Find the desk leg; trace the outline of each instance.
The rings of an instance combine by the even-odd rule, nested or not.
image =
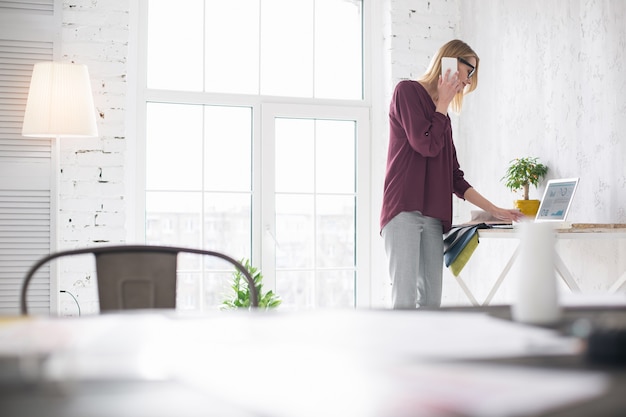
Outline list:
[[[519,244],[518,246],[507,263],[496,281],[493,286],[487,297],[483,303],[483,306],[489,305],[492,299],[499,288],[502,282],[510,270],[519,253]]]
[[[573,277],[567,268],[562,259],[557,252],[555,255],[555,268],[571,291],[576,292],[580,292],[580,289],[576,283]]]
[[[473,306],[478,306],[480,305],[475,298],[472,293],[466,285],[462,278],[459,276],[454,276],[454,274],[452,274],[456,280],[458,284],[462,289],[467,297],[469,299]]]

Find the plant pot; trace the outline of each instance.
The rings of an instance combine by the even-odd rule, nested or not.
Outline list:
[[[535,217],[537,213],[538,209],[540,205],[540,200],[532,199],[527,200],[514,200],[514,206],[518,209],[525,215],[529,217]]]

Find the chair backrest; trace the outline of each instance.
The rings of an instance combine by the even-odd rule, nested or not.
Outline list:
[[[175,308],[176,301],[177,263],[178,254],[182,252],[218,257],[234,265],[244,276],[248,282],[252,307],[258,307],[258,294],[252,276],[240,262],[222,253],[208,250],[169,246],[139,245],[119,245],[115,246],[103,246],[61,251],[44,257],[31,267],[22,284],[20,304],[22,314],[28,314],[27,299],[27,292],[29,284],[37,270],[47,263],[57,258],[91,253],[95,256],[100,312],[135,309]]]

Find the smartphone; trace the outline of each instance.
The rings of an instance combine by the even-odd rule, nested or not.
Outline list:
[[[441,72],[442,77],[445,77],[446,73],[447,70],[450,69],[450,72],[449,76],[452,77],[458,70],[458,60],[455,58],[447,57],[443,57],[441,60],[442,74]]]

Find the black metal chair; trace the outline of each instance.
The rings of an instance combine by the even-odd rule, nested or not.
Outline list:
[[[241,263],[223,253],[207,250],[170,246],[142,245],[119,245],[94,247],[61,251],[45,256],[30,268],[23,282],[21,290],[20,306],[22,315],[28,314],[27,299],[27,292],[29,284],[37,270],[45,264],[57,258],[92,253],[95,257],[99,299],[101,312],[135,309],[174,309],[176,304],[177,260],[179,253],[192,253],[217,257],[231,263],[242,273],[248,282],[252,307],[258,307],[258,295],[252,276]]]

